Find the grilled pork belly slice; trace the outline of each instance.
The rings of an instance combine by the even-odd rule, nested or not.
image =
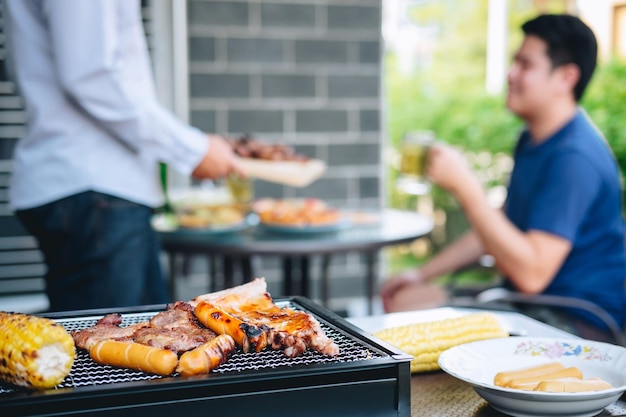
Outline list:
[[[99,342],[105,340],[109,340],[131,342],[136,331],[144,327],[148,326],[149,322],[144,322],[122,327],[120,327],[122,319],[120,314],[115,313],[106,315],[97,321],[94,326],[80,330],[75,330],[70,332],[74,340],[77,347],[88,350]]]
[[[149,321],[121,327],[121,314],[109,314],[98,320],[95,326],[78,331],[70,332],[77,346],[87,350],[102,340],[109,340],[131,342],[135,342],[153,347],[171,350],[177,354],[194,349],[217,336],[214,332],[201,326],[197,320],[190,305],[180,301],[167,306],[167,310],[157,314]]]
[[[249,283],[225,290],[196,297],[190,303],[195,309],[196,316],[202,324],[220,334],[229,334],[246,351],[252,348],[257,351],[263,348],[265,343],[277,350],[283,350],[286,356],[294,357],[303,353],[309,348],[328,356],[336,356],[339,352],[339,348],[325,333],[316,319],[308,313],[287,308],[282,308],[275,305],[267,290],[265,278],[257,278]]]
[[[154,347],[171,350],[179,354],[193,349],[213,339],[217,336],[213,331],[200,326],[194,314],[191,306],[184,302],[179,301],[167,306],[167,310],[156,314],[149,322],[148,326],[138,329],[133,336],[135,342]]]

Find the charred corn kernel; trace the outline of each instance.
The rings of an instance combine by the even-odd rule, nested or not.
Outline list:
[[[488,313],[475,313],[464,316],[443,320],[411,324],[382,330],[373,335],[387,342],[414,357],[410,365],[412,373],[439,369],[438,360],[441,353],[447,349],[460,344],[486,339],[508,336],[495,315]]]
[[[60,325],[49,319],[24,314],[0,312],[0,378],[15,385],[36,388],[51,388],[59,384],[69,373],[74,361],[76,353],[74,341],[71,335]]]

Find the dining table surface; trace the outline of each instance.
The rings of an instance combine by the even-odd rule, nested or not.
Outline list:
[[[372,299],[375,295],[377,279],[376,263],[380,250],[385,247],[407,243],[430,234],[434,225],[432,218],[413,211],[386,209],[377,210],[365,209],[342,209],[345,221],[326,227],[275,227],[262,224],[252,215],[247,217],[245,224],[223,229],[193,229],[177,228],[166,230],[158,230],[162,248],[170,257],[170,283],[175,282],[177,273],[174,261],[177,256],[206,255],[213,258],[220,257],[224,260],[224,287],[236,285],[232,278],[234,262],[241,264],[245,282],[255,276],[250,259],[255,256],[278,256],[282,261],[282,291],[284,296],[297,295],[309,297],[310,276],[309,271],[312,258],[321,255],[321,302],[326,305],[329,297],[330,263],[332,256],[341,253],[356,252],[362,254],[366,267],[365,279],[369,310],[372,311]],[[220,288],[208,288],[212,291]]]
[[[442,370],[412,374],[410,382],[411,412],[412,417],[424,416],[433,417],[505,417],[509,416],[495,409],[476,393],[470,384],[448,374]],[[385,328],[399,326],[412,323],[438,320],[457,317],[480,310],[469,308],[442,307],[438,308],[407,312],[349,318],[348,321],[370,334]],[[578,337],[538,321],[519,313],[510,311],[492,311],[499,319],[512,336],[551,337],[569,339]],[[626,417],[626,393],[619,400],[603,409],[596,417]]]

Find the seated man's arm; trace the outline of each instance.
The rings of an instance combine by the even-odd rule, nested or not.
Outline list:
[[[441,251],[420,268],[404,271],[392,276],[384,282],[381,288],[381,297],[386,311],[394,311],[403,310],[411,304],[413,300],[408,300],[408,302],[398,302],[397,295],[409,287],[414,286],[421,286],[422,289],[429,281],[437,277],[457,270],[478,260],[480,256],[484,254],[483,247],[476,233],[470,231]],[[403,308],[398,308],[399,303],[403,305]]]
[[[465,162],[461,154],[449,147],[435,147],[431,154],[431,163],[429,173],[434,182],[454,194],[461,205],[474,231],[484,246],[485,252],[494,256],[498,269],[509,278],[513,285],[520,291],[530,293],[541,293],[549,284],[563,263],[571,249],[571,241],[553,234],[536,230],[525,232],[518,229],[500,210],[493,208],[489,205],[482,187]]]

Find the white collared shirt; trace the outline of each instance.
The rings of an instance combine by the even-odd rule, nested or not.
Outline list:
[[[153,207],[162,204],[163,198],[158,175],[158,161],[166,162],[183,175],[189,175],[208,150],[209,140],[204,133],[182,122],[161,105],[157,100],[143,29],[138,1],[124,0],[5,0],[7,42],[10,65],[25,101],[28,118],[26,134],[16,144],[9,195],[12,207],[16,209],[31,208],[88,190],[103,192]]]

